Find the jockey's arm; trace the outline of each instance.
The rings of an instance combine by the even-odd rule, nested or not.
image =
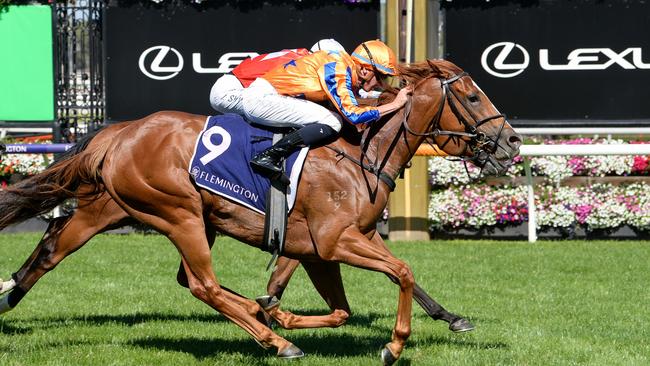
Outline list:
[[[335,62],[331,62],[322,66],[319,70],[319,77],[321,86],[330,100],[345,119],[352,124],[368,123],[376,120],[381,116],[378,108],[371,106],[360,106],[357,102],[352,89],[352,79],[351,70],[343,63]]]
[[[329,98],[344,118],[353,124],[368,123],[375,121],[384,115],[392,112],[402,107],[406,101],[406,91],[401,91],[396,98],[392,102],[378,107],[368,106],[359,106],[354,95],[352,88],[352,79],[351,70],[344,64],[336,62],[331,62],[322,67],[319,73],[322,86]]]

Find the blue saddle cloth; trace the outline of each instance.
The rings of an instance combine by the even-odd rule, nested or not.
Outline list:
[[[272,145],[272,132],[254,127],[247,123],[241,116],[234,114],[224,114],[207,118],[203,131],[198,136],[189,168],[189,172],[198,186],[243,205],[264,215],[266,202],[266,194],[270,187],[270,180],[252,170],[249,164],[250,159]],[[304,148],[293,153],[286,161],[286,170],[291,182],[288,188],[288,196],[287,200],[289,211],[293,208],[298,183],[308,148]]]

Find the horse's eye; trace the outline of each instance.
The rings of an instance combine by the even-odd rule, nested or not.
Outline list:
[[[479,96],[476,94],[474,93],[469,95],[468,94],[467,98],[470,103],[475,104],[479,102],[480,100]]]

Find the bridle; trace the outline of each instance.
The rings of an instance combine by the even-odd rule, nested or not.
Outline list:
[[[505,115],[497,114],[480,120],[474,112],[451,86],[451,85],[469,74],[463,72],[446,79],[433,75],[425,77],[414,86],[413,91],[425,81],[431,78],[435,78],[439,80],[442,93],[439,104],[433,118],[428,125],[428,130],[422,133],[413,130],[408,123],[408,118],[410,114],[412,97],[410,95],[405,106],[400,129],[412,135],[426,137],[447,136],[451,137],[439,148],[444,148],[452,138],[470,138],[466,141],[465,153],[471,152],[471,156],[458,157],[465,162],[470,161],[482,169],[488,161],[491,154],[495,153],[499,146],[498,141],[505,125],[506,119]],[[398,132],[393,140],[388,146],[388,150],[381,163],[377,155],[374,162],[367,162],[366,148],[368,143],[371,128],[367,128],[364,132],[361,139],[361,158],[357,159],[343,151],[326,145],[326,147],[336,152],[337,156],[341,156],[350,160],[375,176],[386,184],[392,192],[396,186],[395,182],[396,176],[391,176],[383,172],[383,168],[387,162],[392,150],[397,144],[402,134]],[[465,131],[453,131],[440,129],[440,122],[446,103],[450,106],[452,112],[460,123],[465,126]],[[503,121],[495,138],[489,137],[477,129],[489,121],[503,117]],[[454,99],[458,102],[469,116],[473,124],[465,119]],[[434,66],[429,62],[430,67],[435,70]],[[466,169],[469,175],[469,171],[466,164]]]
[[[471,156],[467,157],[466,156],[460,157],[460,160],[469,161],[478,166],[482,169],[488,161],[490,155],[495,153],[499,146],[498,142],[506,122],[506,116],[503,114],[497,114],[481,119],[479,119],[471,107],[467,105],[466,101],[451,87],[452,84],[466,76],[470,77],[466,71],[446,79],[436,77],[439,81],[442,92],[438,109],[431,122],[429,123],[430,131],[419,133],[411,129],[408,123],[408,116],[411,107],[410,97],[407,102],[406,109],[402,123],[405,130],[409,133],[416,136],[432,137],[441,136],[451,136],[443,144],[439,146],[442,150],[452,139],[452,137],[465,138],[470,138],[466,143],[465,152],[471,152]],[[464,125],[466,131],[452,131],[440,129],[440,120],[444,110],[445,104],[448,104],[452,112],[460,123]],[[504,118],[494,139],[478,130],[480,126],[497,118]],[[460,111],[454,99],[458,102],[469,116],[473,123],[468,122]],[[435,76],[430,76],[417,83],[416,87],[427,79]],[[429,61],[429,66],[433,67]]]

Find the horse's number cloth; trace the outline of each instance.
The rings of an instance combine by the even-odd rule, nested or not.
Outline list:
[[[250,125],[240,115],[230,114],[207,117],[203,131],[198,136],[192,158],[190,162],[189,171],[197,185],[214,193],[220,195],[261,213],[265,212],[266,194],[270,187],[269,179],[258,174],[250,168],[249,162],[253,156],[268,148],[272,145],[272,132],[260,129]],[[291,182],[288,189],[287,205],[290,211],[294,205],[298,182],[304,161],[308,152],[308,147],[295,152],[287,159],[286,170]]]

